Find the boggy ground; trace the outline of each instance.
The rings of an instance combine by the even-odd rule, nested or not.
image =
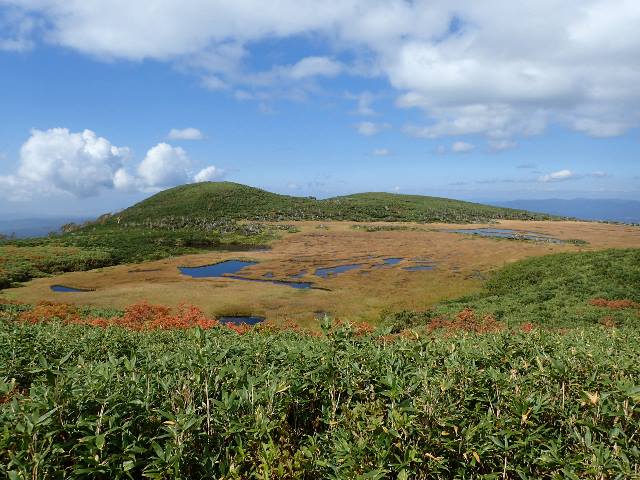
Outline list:
[[[121,308],[141,300],[167,305],[177,305],[183,302],[197,305],[210,315],[237,314],[258,314],[276,322],[292,320],[306,327],[317,325],[317,312],[327,312],[334,316],[355,321],[375,321],[383,310],[424,309],[442,300],[478,291],[487,274],[507,263],[527,257],[563,252],[611,248],[640,247],[640,227],[581,222],[549,222],[503,221],[492,225],[413,224],[407,223],[297,222],[298,233],[286,234],[267,251],[239,252],[217,252],[189,255],[135,265],[124,265],[33,280],[23,287],[4,291],[2,297],[32,303],[49,300],[105,307]],[[273,272],[273,279],[307,281],[322,289],[301,290],[282,285],[217,278],[195,279],[181,274],[177,267],[207,265],[230,259],[249,260],[260,262],[243,270],[240,275],[252,278],[263,278],[264,273]],[[586,240],[587,245],[559,244],[487,238],[441,231],[446,229],[480,227],[504,228],[542,233],[564,240]],[[361,268],[324,279],[314,275],[315,268],[361,262]],[[434,270],[410,272],[401,268],[415,265],[412,259],[434,261]],[[49,286],[58,284],[95,291],[81,293],[53,293]],[[400,264],[374,268],[390,257],[404,257]],[[308,272],[298,279],[289,277],[304,270]]]

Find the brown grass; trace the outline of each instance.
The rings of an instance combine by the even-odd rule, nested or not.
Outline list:
[[[33,280],[21,288],[3,291],[4,298],[33,303],[46,300],[120,308],[143,301],[175,307],[183,303],[197,305],[208,316],[235,314],[259,314],[280,325],[288,321],[306,327],[318,327],[313,312],[320,311],[355,322],[376,321],[383,309],[426,309],[437,302],[478,291],[482,284],[479,273],[485,275],[507,263],[528,257],[560,252],[603,249],[613,247],[640,247],[640,228],[584,222],[536,222],[504,221],[491,227],[519,229],[544,233],[563,239],[580,239],[589,242],[587,246],[563,245],[482,238],[440,231],[440,228],[472,228],[472,225],[434,225],[404,224],[415,229],[407,230],[369,232],[351,229],[353,222],[322,222],[328,229],[317,229],[318,222],[297,222],[299,233],[287,234],[273,244],[270,252],[214,252],[173,258],[137,265],[124,265]],[[206,265],[229,259],[255,260],[259,263],[242,271],[243,275],[261,279],[266,272],[273,272],[275,279],[284,279],[306,269],[308,274],[301,279],[331,290],[297,290],[286,286],[225,279],[194,279],[180,274],[177,267]],[[433,271],[407,272],[400,268],[411,264],[407,261],[395,266],[372,268],[386,257],[427,258],[438,264]],[[362,263],[363,267],[326,280],[313,276],[314,268],[334,266],[342,263]],[[52,293],[49,288],[54,283],[96,290],[84,293]]]

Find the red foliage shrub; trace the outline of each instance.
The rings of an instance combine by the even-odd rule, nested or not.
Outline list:
[[[635,308],[640,308],[640,303],[635,302],[627,299],[613,300],[607,300],[603,298],[594,298],[589,301],[589,305],[600,307],[607,308],[615,310]]]
[[[473,310],[469,308],[465,308],[457,314],[455,318],[451,319],[445,316],[440,316],[433,319],[427,326],[429,332],[439,329],[442,329],[449,333],[460,331],[464,331],[482,334],[496,332],[504,330],[505,326],[501,322],[497,321],[492,314],[486,314],[479,319]]]
[[[523,324],[520,326],[521,331],[525,333],[529,333],[533,331],[535,327],[536,326],[532,323],[528,322]]]
[[[34,308],[29,311],[22,312],[19,317],[22,321],[34,324],[35,323],[46,322],[54,320],[59,320],[68,323],[79,323],[80,317],[76,307],[68,304],[49,302],[39,302]]]
[[[233,331],[241,335],[245,334],[251,331],[252,327],[245,323],[239,324],[234,324],[230,323],[225,325]]]
[[[20,319],[25,322],[34,323],[45,322],[57,319],[67,323],[84,324],[97,327],[119,326],[125,328],[138,331],[143,330],[166,329],[187,329],[197,327],[208,329],[218,325],[216,320],[208,317],[197,307],[189,305],[180,305],[176,313],[172,313],[170,308],[158,305],[151,305],[146,302],[141,302],[127,307],[123,316],[106,319],[99,317],[81,317],[76,307],[66,304],[59,304],[48,302],[42,302],[31,310],[21,314]]]

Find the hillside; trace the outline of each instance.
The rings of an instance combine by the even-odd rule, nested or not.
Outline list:
[[[205,218],[215,220],[254,220],[261,221],[290,220],[408,221],[427,222],[484,222],[497,219],[546,220],[555,217],[545,214],[537,214],[521,210],[490,206],[436,197],[382,193],[364,193],[319,200],[309,197],[297,197],[277,194],[256,188],[229,182],[207,182],[184,185],[163,191],[127,209],[111,218],[109,222],[140,223],[151,223],[170,218]]]

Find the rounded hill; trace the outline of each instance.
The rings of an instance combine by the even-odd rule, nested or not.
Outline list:
[[[216,220],[290,221],[301,220],[393,221],[437,222],[456,223],[483,222],[500,219],[545,220],[556,218],[549,215],[430,196],[369,192],[318,200],[312,197],[298,197],[278,194],[257,188],[230,182],[205,182],[179,186],[160,192],[112,217],[119,222],[146,222],[169,218],[206,218]]]

